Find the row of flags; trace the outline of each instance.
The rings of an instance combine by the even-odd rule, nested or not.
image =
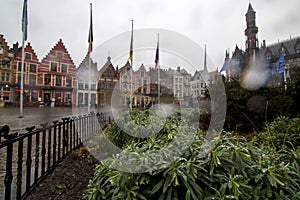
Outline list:
[[[132,65],[133,59],[133,19],[132,22],[131,37],[130,45],[129,54],[129,60],[131,65]],[[157,45],[155,53],[155,59],[154,61],[155,65],[154,69],[158,69],[159,65],[159,35],[158,33],[158,38]]]
[[[22,22],[22,26],[23,40],[26,41],[27,41],[28,29],[28,24],[27,5],[27,0],[24,0],[23,5]],[[93,33],[92,14],[92,2],[90,5],[90,23],[88,41],[88,45],[89,43],[88,50],[88,54],[90,54],[92,52],[93,48]],[[133,58],[133,19],[132,21],[131,40],[130,44],[129,59],[131,64],[132,64]],[[155,62],[155,69],[157,69],[159,64],[159,36],[158,34],[157,49],[156,47]]]

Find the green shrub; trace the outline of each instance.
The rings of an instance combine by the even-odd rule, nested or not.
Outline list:
[[[103,161],[96,167],[94,177],[90,182],[84,195],[84,199],[191,199],[300,199],[300,178],[299,163],[300,159],[299,136],[300,123],[299,119],[289,119],[282,117],[266,125],[265,129],[256,138],[249,142],[242,137],[226,132],[215,139],[213,148],[209,149],[207,156],[202,157],[205,134],[199,131],[193,134],[192,141],[182,155],[174,156],[171,163],[164,165],[163,160],[156,160],[164,167],[158,167],[143,173],[132,173],[111,168],[116,163],[125,162],[134,163],[142,160],[146,163],[146,153],[162,150],[167,155],[174,155],[166,148],[175,138],[186,139],[180,137],[189,133],[195,129],[185,123],[183,116],[169,118],[164,124],[163,128],[159,134],[143,140],[131,138],[123,144],[123,152],[112,158]]]

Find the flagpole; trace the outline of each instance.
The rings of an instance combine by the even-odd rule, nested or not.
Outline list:
[[[88,41],[89,39],[88,60],[88,113],[90,113],[91,99],[91,84],[92,86],[91,81],[91,58],[92,46],[93,38],[92,21],[92,3],[90,3],[90,25],[89,36]]]
[[[158,59],[157,62],[158,76],[158,104],[160,104],[160,68],[159,59],[159,55],[157,55]],[[159,53],[159,32],[158,35],[158,39],[157,50],[158,52],[156,53]]]
[[[130,54],[129,58],[131,62],[130,65],[131,63],[130,78],[130,109],[132,109],[132,100],[133,84],[133,18],[132,21],[132,26],[131,37],[130,50]]]
[[[25,62],[24,64],[25,57],[24,53],[25,54],[24,50],[25,48],[25,42],[27,39],[27,25],[28,21],[27,16],[27,0],[24,0],[23,6],[22,21],[22,55],[21,68],[21,72],[20,89],[20,118],[23,118],[23,99],[24,81],[24,68]]]
[[[25,37],[23,32],[22,47],[22,54],[21,69],[21,73],[20,88],[20,113],[19,118],[23,118],[23,97],[24,77],[23,79],[24,73],[24,69],[25,65],[24,61],[25,57],[24,53]]]

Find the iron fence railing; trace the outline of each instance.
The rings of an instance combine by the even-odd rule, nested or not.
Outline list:
[[[80,116],[63,118],[49,123],[41,124],[41,128],[29,127],[26,129],[27,133],[17,135],[13,134],[6,135],[6,140],[0,140],[0,199],[10,200],[11,199],[25,199],[35,186],[40,183],[43,178],[50,172],[72,151],[80,146],[83,142],[88,140],[97,134],[100,134],[104,125],[111,122],[111,115],[108,113],[92,113]]]

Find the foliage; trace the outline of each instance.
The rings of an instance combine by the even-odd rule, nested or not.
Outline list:
[[[234,130],[238,132],[242,132],[244,133],[251,132],[255,128],[257,132],[263,129],[264,123],[268,121],[272,121],[276,118],[283,115],[292,118],[299,116],[299,103],[300,89],[299,85],[300,81],[300,76],[296,76],[296,72],[292,82],[289,83],[287,91],[285,91],[283,87],[264,87],[257,90],[247,90],[240,85],[239,81],[233,79],[229,82],[226,82],[225,85],[227,100],[227,107],[226,120],[225,124],[224,129],[228,131]]]
[[[189,133],[190,126],[184,126],[180,130],[179,128],[184,117],[175,116],[168,119],[160,133],[145,140],[131,139],[122,144],[124,151],[119,155],[113,158],[105,160],[96,167],[94,177],[89,183],[84,199],[189,199],[300,199],[300,174],[299,167],[300,155],[299,140],[300,120],[281,117],[272,122],[265,125],[263,130],[258,137],[249,142],[240,136],[227,132],[216,138],[213,148],[209,149],[207,157],[202,155],[205,134],[201,130],[194,134],[193,141],[182,155],[175,156],[171,164],[165,165],[162,160],[156,161],[165,166],[155,170],[142,173],[132,173],[114,169],[110,166],[115,162],[124,161],[129,152],[135,152],[140,156],[135,159],[140,160],[145,153],[157,149],[162,149],[176,137],[180,136],[180,132]],[[135,162],[134,158],[127,158],[127,162]],[[166,147],[165,152],[171,154]]]

